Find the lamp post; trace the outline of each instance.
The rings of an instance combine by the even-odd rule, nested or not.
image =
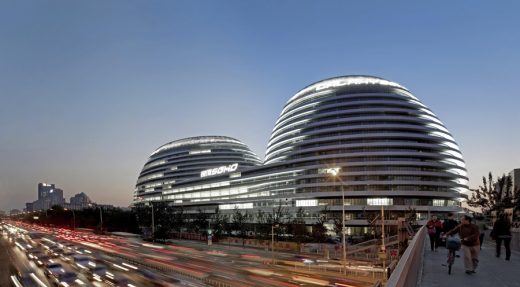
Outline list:
[[[343,265],[346,275],[346,240],[345,235],[346,231],[345,222],[345,206],[344,202],[345,198],[344,189],[344,183],[339,176],[339,173],[341,169],[340,167],[334,167],[336,168],[331,168],[327,169],[327,173],[333,176],[334,182],[337,178],[341,183],[340,187],[342,195],[342,199],[341,203],[342,207],[342,240],[343,250],[342,255]]]
[[[103,232],[103,219],[102,212],[102,208],[103,207],[99,206],[100,212],[100,231],[102,235]]]
[[[69,210],[72,211],[73,217],[73,230],[75,230],[75,225],[76,221],[74,209],[71,209]],[[67,208],[63,209],[66,211],[70,209],[67,209],[65,209]]]
[[[212,218],[208,217],[208,225],[207,236],[208,246],[211,246],[212,244],[212,232],[210,223],[210,219]]]
[[[155,227],[154,210],[154,206],[152,201],[149,203],[151,204],[151,208],[152,214],[151,213],[152,225],[152,241],[155,242]]]
[[[271,246],[272,260],[273,265],[274,263],[274,229],[275,227],[278,228],[278,224],[272,224],[272,234],[271,232],[272,238]]]

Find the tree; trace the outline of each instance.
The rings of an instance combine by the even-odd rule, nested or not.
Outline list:
[[[512,208],[519,205],[519,193],[517,188],[513,188],[511,176],[505,175],[501,176],[495,181],[491,172],[490,172],[487,179],[483,176],[483,184],[477,189],[472,190],[472,196],[467,202],[469,206],[481,208],[483,213],[488,213],[492,211],[502,212],[505,208]]]
[[[291,217],[289,212],[287,208],[282,205],[282,201],[280,199],[278,206],[273,209],[272,213],[267,214],[266,223],[268,224],[268,228],[271,229],[271,225],[278,226],[278,227],[274,229],[274,234],[278,241],[279,239],[279,234],[287,233],[287,223],[291,221]]]
[[[303,207],[299,207],[297,211],[296,216],[292,221],[290,224],[290,228],[289,233],[293,235],[295,240],[298,244],[305,240],[307,238],[307,234],[305,220],[305,211]]]
[[[327,229],[324,224],[326,221],[326,216],[322,213],[321,213],[318,218],[316,222],[316,223],[313,224],[312,229],[312,236],[315,241],[321,243],[326,241],[328,237],[327,234]]]
[[[151,226],[151,208],[142,204],[136,204],[132,209],[134,212],[138,223],[141,228],[150,228]]]
[[[199,208],[194,221],[193,222],[193,227],[194,225],[195,232],[202,234],[207,232],[208,229],[209,215],[204,212],[203,210]]]
[[[227,216],[221,213],[219,207],[216,207],[215,212],[212,217],[212,222],[211,226],[212,230],[213,233],[216,238],[221,238],[221,237],[225,231],[225,227],[227,222]]]
[[[334,231],[336,234],[336,235],[341,237],[342,236],[343,224],[343,219],[342,221],[341,217],[334,217],[333,220],[334,227]]]
[[[224,230],[227,236],[232,236],[233,234],[233,229],[232,216],[228,214],[224,214],[223,216],[223,220]]]
[[[161,240],[165,240],[170,238],[174,227],[174,222],[173,218],[175,213],[175,207],[171,205],[167,202],[155,202],[151,204],[155,205],[154,206],[154,214],[155,234],[155,238]]]
[[[405,221],[409,223],[412,227],[413,226],[417,224],[417,213],[416,208],[413,208],[410,206],[409,205],[407,213],[405,215]]]
[[[233,229],[233,230],[237,232],[238,236],[242,239],[243,245],[245,244],[244,240],[247,234],[247,223],[250,221],[251,217],[250,213],[247,211],[243,213],[237,208],[235,208],[232,219]]]
[[[269,224],[268,220],[268,216],[263,210],[259,209],[257,212],[256,217],[256,225],[255,236],[258,238],[268,238],[271,230],[270,222]]]
[[[176,207],[173,216],[172,229],[175,231],[179,232],[179,237],[183,238],[182,237],[181,234],[182,230],[185,226],[187,221],[187,218],[183,207],[181,205],[180,207]]]

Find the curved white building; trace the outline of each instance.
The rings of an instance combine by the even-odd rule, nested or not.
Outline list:
[[[202,136],[182,139],[170,142],[161,146],[154,151],[149,157],[138,177],[134,198],[137,200],[144,199],[161,200],[163,191],[170,189],[175,185],[187,180],[197,179],[219,173],[238,170],[248,167],[261,165],[259,158],[244,144],[238,140],[230,137],[220,136]]]
[[[422,103],[403,86],[380,78],[368,76],[345,76],[328,79],[311,84],[291,97],[283,109],[274,127],[262,166],[255,166],[256,162],[251,157],[251,166],[243,168],[238,172],[224,172],[204,177],[193,176],[186,180],[173,183],[151,197],[139,192],[135,202],[151,200],[166,200],[186,208],[205,208],[209,211],[219,205],[223,211],[235,208],[272,210],[273,206],[283,204],[295,212],[297,208],[302,207],[309,211],[309,221],[326,206],[332,216],[341,216],[341,193],[345,193],[345,203],[347,225],[366,225],[365,212],[377,212],[383,204],[393,220],[401,215],[412,206],[424,216],[428,213],[442,213],[460,210],[460,200],[467,190],[467,176],[463,158],[457,144],[451,134],[431,110]],[[337,176],[332,176],[330,170],[338,170]],[[144,182],[138,181],[138,191]]]

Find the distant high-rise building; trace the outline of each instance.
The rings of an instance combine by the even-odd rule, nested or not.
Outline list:
[[[26,203],[26,211],[33,211],[50,209],[54,205],[62,205],[66,202],[63,196],[63,189],[56,188],[55,184],[39,183],[38,186],[38,199],[31,203]]]
[[[78,210],[80,210],[88,207],[92,202],[88,196],[83,192],[79,193],[70,198],[70,208]]]
[[[41,200],[47,198],[50,193],[56,188],[55,185],[56,184],[39,183],[38,186],[38,200]]]

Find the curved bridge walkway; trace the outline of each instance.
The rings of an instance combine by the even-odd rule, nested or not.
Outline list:
[[[520,286],[520,252],[513,250],[510,261],[505,261],[505,250],[503,246],[500,259],[495,257],[495,242],[486,236],[480,255],[480,262],[475,274],[469,275],[465,274],[462,253],[460,258],[456,258],[453,266],[451,275],[448,274],[448,269],[446,265],[447,249],[443,248],[438,248],[437,253],[430,250],[429,239],[425,246],[423,257],[423,270],[420,282],[418,286],[425,287],[463,286],[478,287],[500,286],[501,287]],[[458,254],[463,252],[459,250]]]

